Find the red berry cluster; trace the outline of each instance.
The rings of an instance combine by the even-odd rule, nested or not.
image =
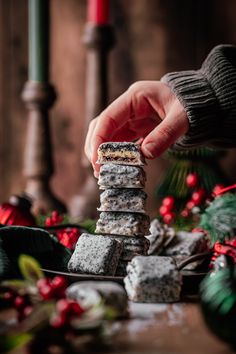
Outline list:
[[[171,196],[167,196],[162,200],[162,204],[159,210],[160,215],[163,217],[163,220],[166,224],[170,224],[174,221],[175,215],[173,211],[174,207],[174,198]]]
[[[46,226],[54,226],[59,224],[63,222],[64,218],[62,214],[61,216],[58,211],[53,211],[50,217],[47,217],[45,223]]]
[[[205,202],[209,196],[207,196],[205,189],[201,187],[200,181],[199,177],[197,173],[193,172],[188,174],[186,178],[185,182],[188,187],[192,191],[190,199],[186,203],[184,209],[180,212],[180,216],[184,218],[189,218],[194,213],[193,209],[197,207],[201,207]],[[167,196],[162,200],[162,204],[160,208],[159,207],[159,212],[163,219],[163,222],[167,224],[172,224],[176,217],[174,210],[175,208],[175,201],[173,196]],[[224,187],[223,185],[217,185],[213,188],[212,195],[217,196]]]
[[[70,228],[66,227],[68,228],[63,228],[59,230],[56,230],[56,235],[60,243],[64,245],[66,247],[70,249],[74,249],[79,237],[80,237],[80,234],[77,228]],[[47,218],[46,217],[45,225],[48,226],[55,226],[63,223],[64,219],[64,216],[59,214],[58,211],[53,211],[51,216]]]
[[[21,321],[31,313],[33,309],[32,303],[28,294],[19,294],[17,291],[13,290],[9,290],[4,293],[3,298],[7,305],[8,305],[14,308],[17,312],[17,318],[19,322]]]
[[[79,317],[83,314],[85,310],[81,307],[79,303],[69,299],[61,299],[57,301],[56,306],[56,312],[52,318],[51,317],[50,324],[55,328],[62,328],[66,326],[70,325],[70,321]]]
[[[199,178],[197,174],[195,173],[191,173],[187,175],[185,182],[188,187],[193,190],[191,197],[186,203],[185,208],[181,211],[180,215],[184,218],[189,218],[194,207],[199,206],[205,201],[205,197],[206,193],[204,189],[203,188],[199,186]],[[167,197],[162,200],[162,204],[159,210],[160,215],[162,216],[164,223],[169,224],[173,223],[173,220],[174,222],[176,216],[174,212],[174,205],[175,201],[172,195]]]
[[[65,297],[65,292],[67,285],[67,283],[64,277],[60,276],[57,276],[52,279],[48,278],[43,278],[38,280],[37,285],[36,283],[39,293],[44,300],[49,300],[54,298],[58,298]]]
[[[60,243],[62,244],[66,247],[70,249],[74,249],[79,237],[80,237],[80,233],[79,233],[78,229],[74,228],[65,228],[67,229],[59,230],[57,232],[57,237]]]
[[[195,173],[191,173],[187,175],[186,180],[186,184],[190,189],[194,189],[191,195],[191,197],[186,203],[184,208],[180,213],[182,217],[187,218],[190,216],[192,211],[194,207],[198,207],[202,205],[205,201],[206,193],[205,189],[199,186],[199,178],[197,174]]]
[[[50,324],[55,328],[62,328],[70,326],[70,321],[74,319],[79,318],[85,311],[78,302],[71,300],[66,298],[65,292],[67,285],[65,278],[60,276],[57,276],[51,279],[47,278],[42,278],[37,281],[36,285],[38,292],[41,297],[41,301],[55,301],[55,311],[54,315],[50,318]],[[15,290],[8,290],[3,294],[3,298],[6,304],[14,308],[17,312],[17,318],[19,322],[26,318],[32,312],[33,308],[31,297],[26,288],[23,293],[18,292]]]
[[[65,292],[67,285],[65,278],[60,276],[57,276],[52,279],[46,278],[40,279],[37,283],[38,290],[41,296],[44,300],[57,299],[56,306],[56,311],[50,320],[51,326],[55,328],[61,328],[70,326],[70,320],[80,317],[84,310],[79,303],[69,299],[65,298]]]

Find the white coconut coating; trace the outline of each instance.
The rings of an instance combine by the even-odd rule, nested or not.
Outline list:
[[[112,188],[144,188],[146,180],[146,175],[144,170],[140,167],[136,166],[122,165],[118,165],[110,163],[101,166],[99,176],[98,183],[101,189]]]
[[[149,232],[150,220],[148,216],[144,214],[135,213],[115,212],[102,212],[97,222],[96,227],[96,233],[107,234],[123,235],[128,236],[139,236],[148,235]]]
[[[68,264],[68,270],[74,272],[87,274],[108,275],[113,275],[115,274],[119,259],[123,249],[122,243],[117,241],[117,240],[98,235],[82,234],[77,242],[75,250]]]
[[[80,281],[82,282],[77,282],[71,285],[67,288],[66,293],[67,297],[71,299],[79,302],[84,308],[88,308],[97,304],[103,301],[105,305],[111,307],[116,310],[119,316],[123,316],[127,314],[128,302],[127,294],[122,286],[116,283],[108,281]]]
[[[127,275],[124,280],[125,286],[129,299],[133,301],[140,302],[154,303],[157,302],[174,302],[179,300],[182,282],[182,276],[178,271],[175,263],[171,257],[149,256],[148,257],[142,256],[137,256],[127,265]]]
[[[100,196],[100,201],[101,205],[98,211],[117,211],[132,212],[145,213],[146,205],[147,194],[143,190],[137,189],[106,189]]]
[[[163,254],[167,256],[190,256],[197,253],[203,252],[207,250],[207,243],[204,234],[200,232],[191,232],[179,231],[181,232],[177,232],[175,237],[171,243],[164,249]]]

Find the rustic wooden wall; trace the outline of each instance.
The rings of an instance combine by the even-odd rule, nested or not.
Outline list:
[[[215,44],[224,43],[236,43],[236,4],[234,0],[225,0],[222,7],[222,0],[184,0],[180,1],[166,0],[112,0],[112,20],[116,30],[117,44],[110,57],[110,100],[112,100],[125,90],[133,81],[145,79],[159,79],[166,71],[198,68],[206,55]],[[56,173],[52,180],[52,185],[57,195],[67,202],[77,191],[84,177],[81,161],[83,138],[86,51],[81,40],[86,16],[86,0],[51,0],[51,78],[58,92],[58,99],[51,112],[51,121]],[[20,97],[22,87],[27,78],[27,0],[0,0],[0,168],[1,178],[0,201],[6,200],[11,193],[18,193],[24,188],[24,179],[22,175],[22,160],[27,119],[26,111]],[[154,186],[158,183],[169,163],[163,157],[149,164],[148,177],[149,209],[154,210],[156,201],[152,198]],[[223,163],[225,169],[232,178],[236,177],[235,151],[233,149]]]

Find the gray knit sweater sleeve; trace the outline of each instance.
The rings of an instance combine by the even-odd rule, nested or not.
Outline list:
[[[187,71],[168,73],[160,80],[169,85],[184,107],[188,117],[190,127],[188,133],[177,142],[175,147],[187,148],[201,145],[205,145],[217,147],[236,147],[236,47],[231,45],[219,45],[212,50],[204,62],[200,70],[194,71]]]

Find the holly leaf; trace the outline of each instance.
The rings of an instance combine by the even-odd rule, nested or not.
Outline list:
[[[87,219],[81,223],[79,224],[86,230],[88,230],[86,231],[93,234],[95,233],[96,225],[96,220],[92,219]]]
[[[38,280],[44,277],[44,275],[40,267],[40,266],[39,262],[32,257],[27,255],[21,255],[19,258],[19,266],[21,273],[25,279],[26,280],[31,283],[35,284]]]
[[[20,334],[4,335],[0,335],[0,353],[6,353],[18,347],[18,348],[22,346],[27,344],[32,338],[32,334],[26,333],[22,333]]]
[[[3,281],[0,283],[0,287],[7,288],[9,288],[16,291],[20,291],[21,289],[25,289],[26,285],[24,280],[14,279],[10,279],[12,280],[7,280]]]

